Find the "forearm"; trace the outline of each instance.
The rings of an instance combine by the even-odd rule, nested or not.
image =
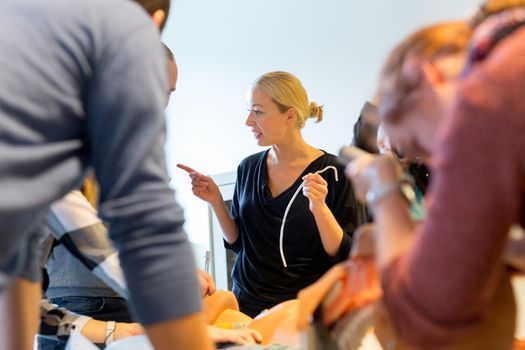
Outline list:
[[[175,343],[177,349],[184,350],[200,350],[213,349],[212,343],[206,330],[204,318],[203,314],[198,313],[180,319],[167,321],[147,326],[145,329],[151,342],[156,350],[172,350]]]
[[[330,209],[325,205],[321,210],[314,212],[314,216],[323,246],[327,254],[333,257],[336,255],[339,250],[344,234],[343,230],[338,223]]]
[[[43,298],[40,303],[40,324],[39,335],[48,338],[57,339],[70,336],[72,332],[77,331],[83,332],[84,328],[92,319],[91,317],[77,314],[57,305],[50,303],[48,299]]]
[[[105,340],[106,326],[106,322],[92,319],[87,322],[82,329],[81,334],[92,342],[99,344],[104,344]]]
[[[175,337],[177,342],[168,342],[172,347],[179,341],[184,345],[184,337],[191,338],[174,328],[157,326],[172,323],[177,324],[200,311],[201,307],[194,257],[183,227],[183,210],[174,200],[174,195],[168,184],[164,150],[165,131],[164,110],[167,76],[165,55],[158,41],[158,33],[148,20],[139,25],[131,21],[129,27],[117,32],[110,32],[96,73],[91,80],[84,107],[87,112],[85,127],[90,147],[89,157],[95,170],[100,187],[100,217],[110,225],[109,233],[120,255],[121,264],[129,288],[130,298],[139,321],[151,328],[160,330],[153,339],[162,339],[162,330],[166,331],[165,338]]]
[[[229,244],[233,244],[237,240],[239,236],[239,229],[236,222],[232,219],[224,202],[221,196],[221,200],[211,204],[213,210],[219,222],[224,238]]]
[[[383,156],[379,157],[363,157],[356,160],[350,170],[350,175],[353,176],[358,190],[358,195],[362,201],[367,201],[369,206],[372,210],[375,224],[375,254],[377,263],[380,270],[386,267],[392,260],[406,252],[414,238],[414,223],[410,216],[410,209],[409,204],[404,196],[401,188],[403,175],[401,168],[396,160],[390,156]]]
[[[137,323],[128,323],[116,322],[114,330],[109,334],[107,328],[108,322],[91,319],[81,328],[81,334],[92,342],[98,344],[105,344],[110,336],[115,341],[136,335],[143,334],[143,330],[141,326]]]
[[[0,308],[0,326],[2,330],[0,333],[3,339],[0,339],[0,347],[3,349],[29,350],[33,349],[34,338],[38,329],[39,311],[39,305],[41,294],[40,283],[31,282],[21,279],[17,279],[2,297]]]
[[[408,204],[400,193],[393,193],[375,205],[372,209],[376,226],[375,249],[376,260],[380,269],[388,265],[392,260],[406,252],[412,244],[414,237],[414,224],[410,216],[409,208]]]

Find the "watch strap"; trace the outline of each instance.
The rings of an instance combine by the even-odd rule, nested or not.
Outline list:
[[[373,207],[387,197],[393,194],[400,194],[406,201],[410,203],[414,199],[414,195],[412,187],[408,183],[400,181],[391,181],[369,189],[366,194],[366,201],[369,206]]]

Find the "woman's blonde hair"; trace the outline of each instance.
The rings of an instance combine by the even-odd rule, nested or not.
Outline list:
[[[314,102],[309,102],[307,94],[300,80],[291,73],[279,71],[267,73],[261,76],[254,81],[253,86],[258,88],[268,94],[271,99],[275,102],[282,113],[286,112],[291,108],[295,109],[297,113],[297,127],[302,128],[305,124],[307,118],[316,118],[316,122],[320,122],[323,118],[323,107]]]
[[[422,71],[411,66],[415,60],[432,61],[442,57],[466,52],[473,31],[467,22],[447,22],[423,28],[412,34],[394,49],[387,59],[380,74],[379,84],[376,96],[379,117],[381,121],[395,122],[405,110],[410,100],[409,96],[420,84],[422,80]]]

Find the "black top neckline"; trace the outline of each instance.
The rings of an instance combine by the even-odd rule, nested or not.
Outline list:
[[[312,168],[315,168],[316,164],[324,157],[328,154],[326,151],[319,149],[323,154],[311,161],[305,168],[293,183],[286,189],[274,197],[271,192],[268,183],[269,179],[268,174],[267,162],[266,160],[270,149],[267,149],[264,153],[261,160],[262,160],[261,174],[264,178],[263,191],[264,199],[267,201],[279,200],[281,198],[287,196],[291,192],[295,192],[300,184],[303,180],[302,179],[306,174],[310,173]]]

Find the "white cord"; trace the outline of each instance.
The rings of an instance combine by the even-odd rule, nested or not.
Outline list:
[[[293,202],[303,187],[304,185],[304,181],[298,188],[292,197],[286,208],[282,221],[280,232],[280,237],[279,242],[280,252],[284,268],[288,266],[284,255],[283,245],[284,229],[286,221],[286,218]],[[336,182],[338,182],[338,174],[336,166],[328,166],[323,169],[315,172],[317,174],[323,173],[331,168],[334,172]]]

